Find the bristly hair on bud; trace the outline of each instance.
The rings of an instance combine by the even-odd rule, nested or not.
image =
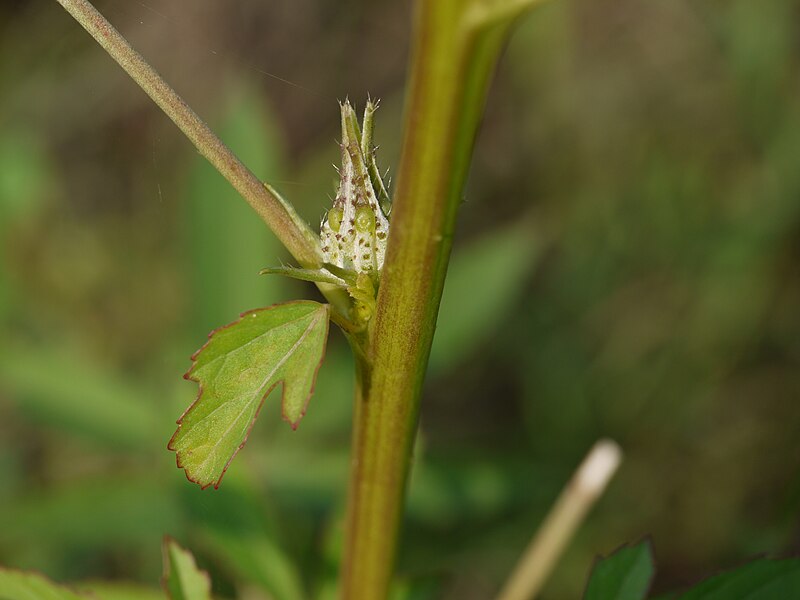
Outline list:
[[[378,275],[383,265],[389,229],[388,213],[390,208],[388,193],[378,170],[372,138],[374,126],[372,117],[379,104],[368,99],[361,128],[354,110],[348,99],[340,103],[342,136],[340,145],[342,165],[339,169],[340,180],[333,206],[322,220],[320,238],[324,263],[358,274]]]
[[[339,324],[351,332],[362,332],[374,313],[377,291],[384,262],[389,231],[390,198],[376,162],[376,149],[372,140],[374,127],[373,118],[379,103],[368,99],[360,128],[355,111],[348,100],[340,104],[342,136],[341,143],[341,167],[336,168],[340,178],[333,205],[321,221],[320,242],[323,263],[319,269],[304,269],[283,266],[263,269],[261,274],[279,274],[297,279],[336,286],[346,289],[352,300],[348,315]]]

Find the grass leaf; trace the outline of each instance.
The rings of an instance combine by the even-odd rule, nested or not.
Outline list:
[[[244,313],[238,321],[212,332],[208,342],[193,357],[194,364],[185,377],[200,384],[200,392],[197,399],[178,421],[179,426],[169,443],[169,448],[177,452],[178,465],[185,469],[188,478],[204,488],[212,484],[217,487],[233,457],[244,444],[264,399],[278,382],[283,381],[282,414],[294,429],[303,415],[312,392],[318,368],[324,354],[328,329],[329,307],[312,301],[296,301]]]
[[[449,268],[430,357],[431,371],[438,372],[454,367],[497,333],[507,315],[512,314],[526,284],[526,278],[540,258],[543,244],[528,221],[524,220],[521,224],[494,232],[455,252]]]
[[[260,278],[256,275],[264,263],[278,263],[291,258],[278,240],[253,213],[251,208],[239,198],[238,192],[199,154],[193,161],[186,182],[183,219],[186,225],[187,245],[191,250],[186,257],[192,296],[192,315],[189,332],[207,332],[233,315],[253,306],[260,306],[292,299],[294,292],[288,282],[278,278]],[[225,107],[216,127],[225,143],[257,174],[267,181],[283,171],[283,140],[277,121],[258,86],[250,83],[240,83],[225,92]]]

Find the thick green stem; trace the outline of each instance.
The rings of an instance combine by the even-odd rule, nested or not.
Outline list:
[[[465,16],[472,3],[466,0],[419,0],[416,4],[410,78],[407,94],[405,132],[394,200],[389,244],[367,352],[368,363],[359,368],[359,392],[356,399],[345,555],[342,577],[342,596],[348,600],[379,600],[387,596],[393,570],[406,486],[417,425],[420,396],[448,262],[456,213],[461,197],[489,81],[506,36],[508,22],[480,28]]]
[[[156,103],[190,140],[204,157],[224,176],[260,216],[299,263],[305,267],[317,267],[320,262],[319,245],[317,236],[287,202],[255,176],[231,151],[107,20],[96,10],[88,0],[57,0]]]

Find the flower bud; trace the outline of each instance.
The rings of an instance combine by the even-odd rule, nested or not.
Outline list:
[[[323,220],[320,234],[324,262],[359,273],[379,273],[383,265],[390,222],[380,205],[388,205],[388,195],[379,174],[375,160],[372,142],[372,117],[377,105],[369,101],[365,112],[363,134],[360,130],[355,113],[348,100],[341,104],[342,139],[340,144],[342,157],[339,184],[333,206]]]

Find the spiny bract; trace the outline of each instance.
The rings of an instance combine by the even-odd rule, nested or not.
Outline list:
[[[383,265],[389,229],[389,222],[384,208],[388,209],[388,195],[375,161],[375,148],[372,144],[373,116],[378,104],[368,100],[364,113],[363,132],[359,130],[358,120],[348,100],[341,104],[341,125],[342,129],[340,181],[333,205],[321,222],[320,236],[324,263],[357,273],[378,274]]]

